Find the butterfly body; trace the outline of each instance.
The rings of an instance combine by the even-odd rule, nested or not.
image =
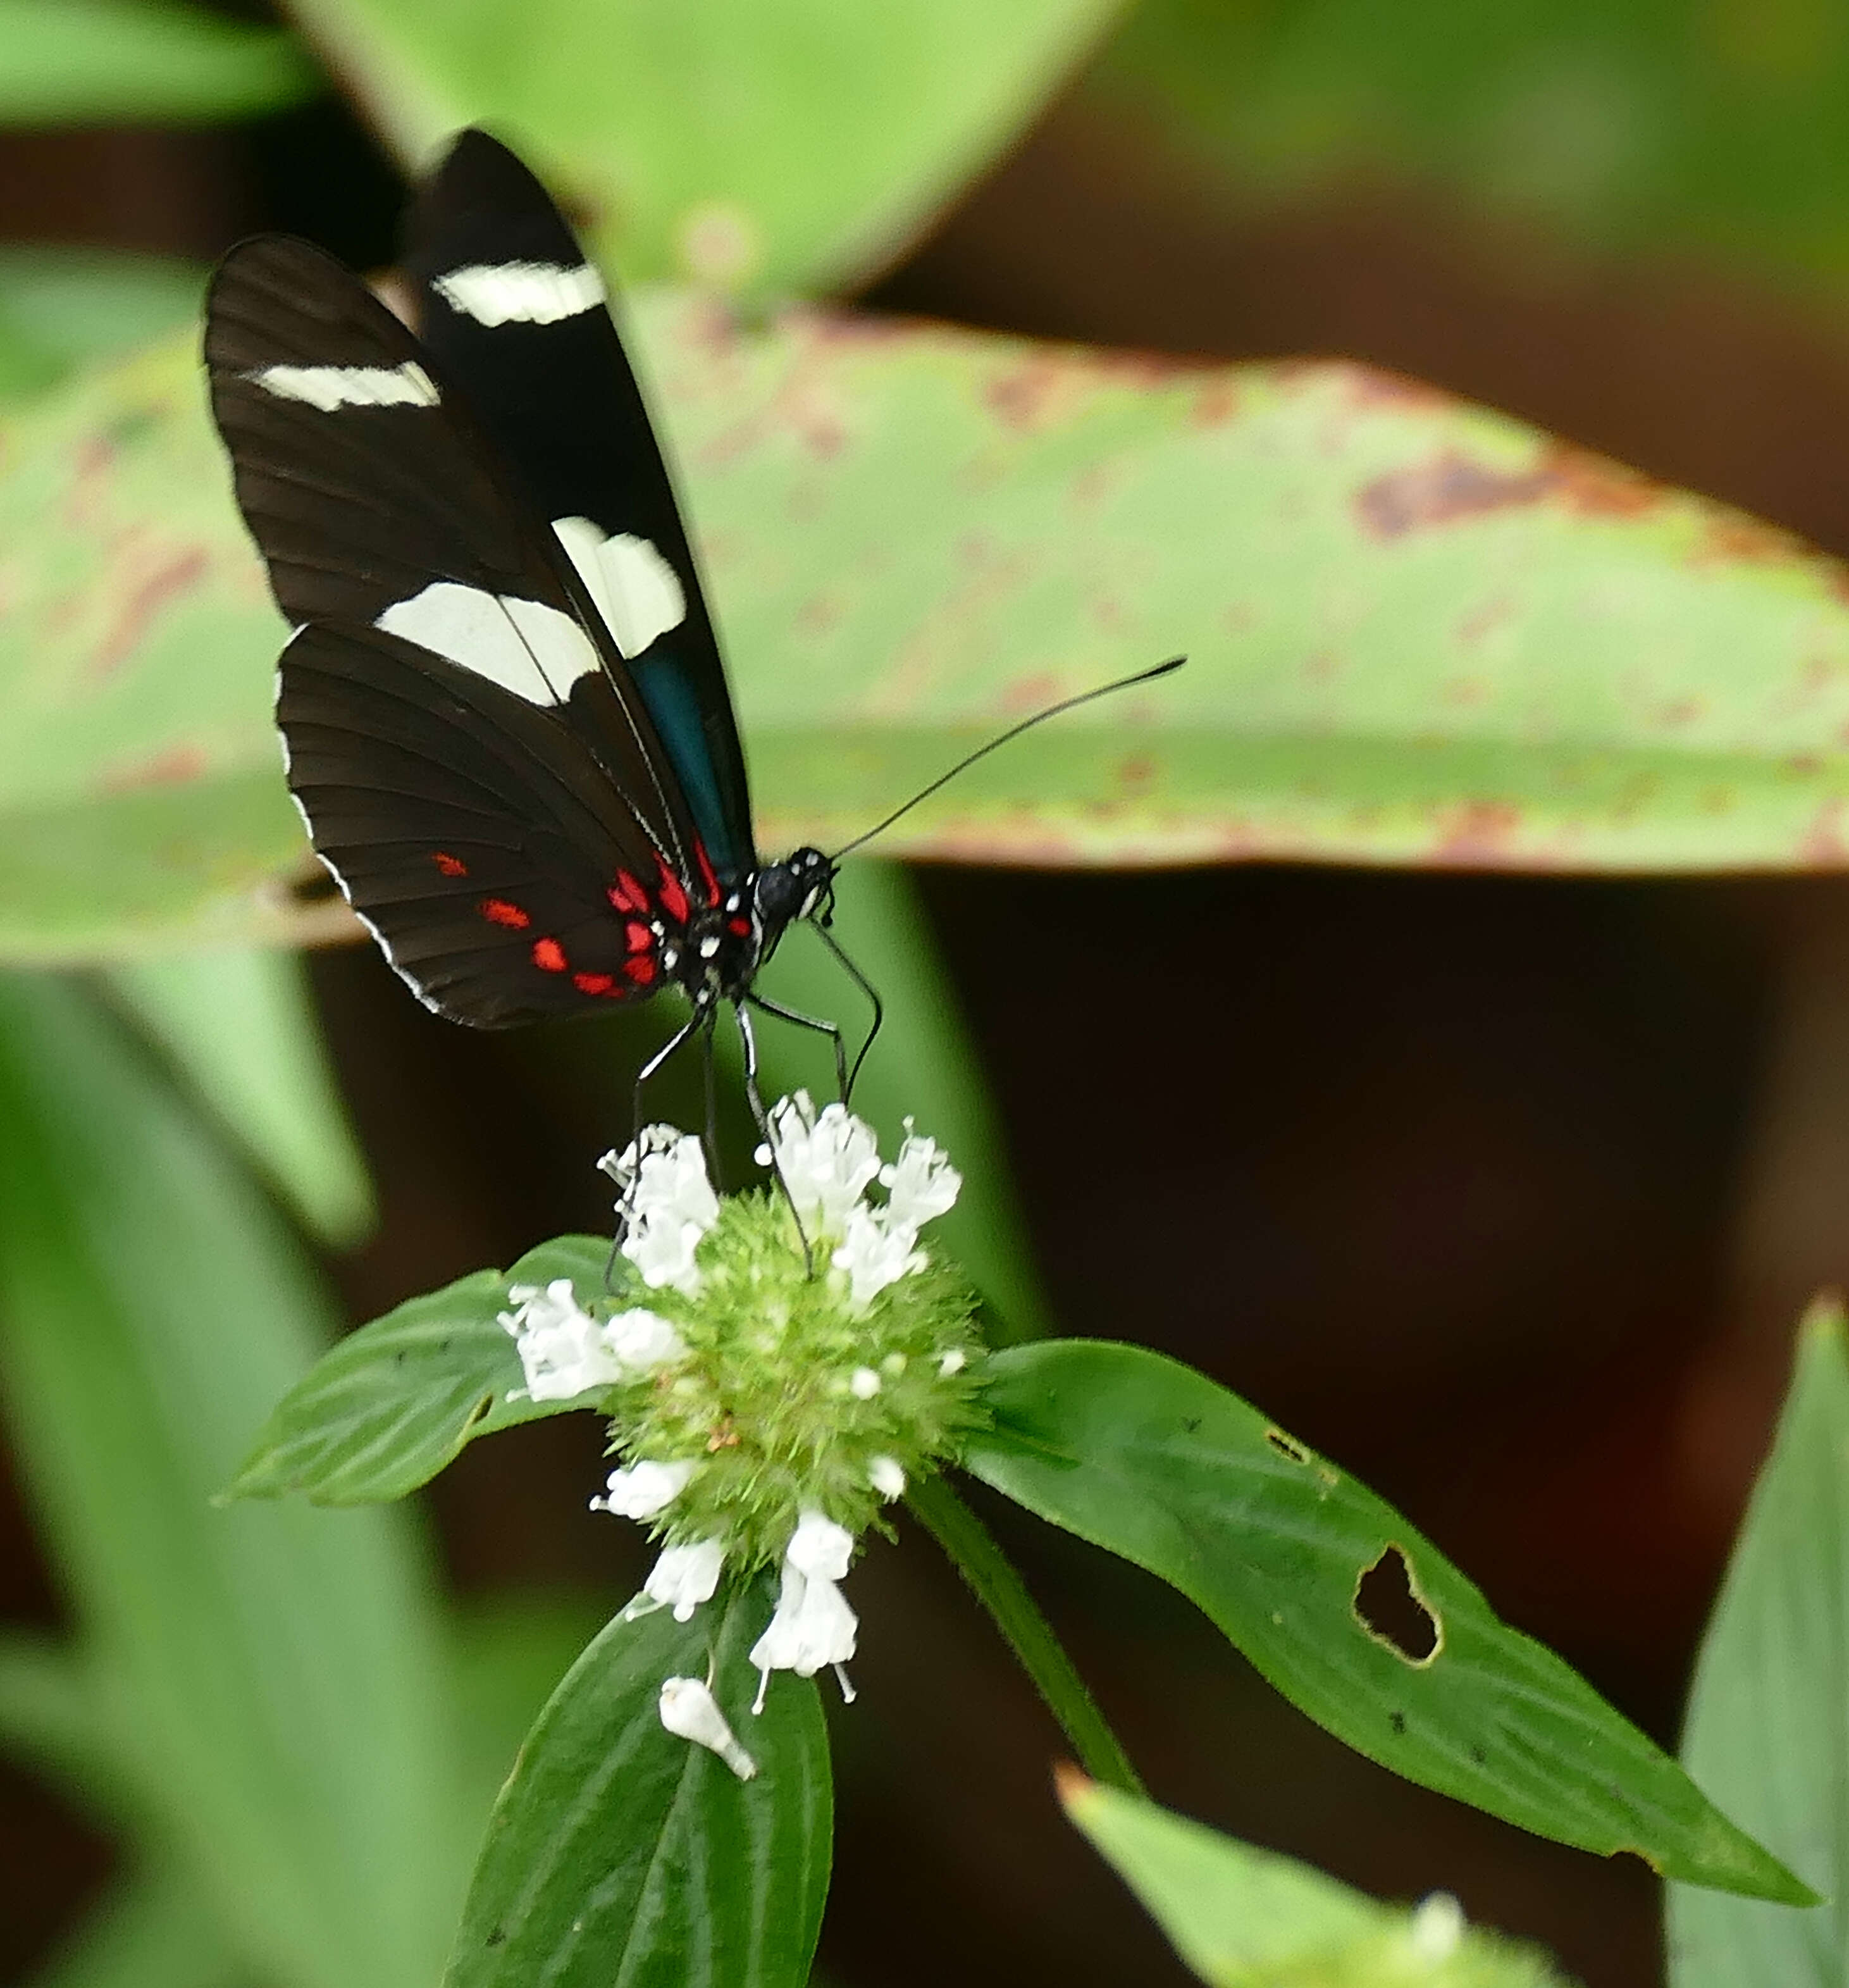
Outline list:
[[[318,855],[419,999],[448,1019],[487,1028],[638,1002],[678,987],[706,1026],[721,1003],[752,1001],[755,976],[793,922],[829,918],[834,865],[817,849],[766,864],[756,854],[744,761],[713,624],[668,472],[595,269],[539,182],[496,140],[465,132],[413,207],[404,263],[415,305],[415,333],[340,264],[307,244],[273,235],[241,244],[220,265],[208,303],[206,351],[215,416],[232,459],[236,495],[294,634],[282,655],[276,705],[291,789]]]

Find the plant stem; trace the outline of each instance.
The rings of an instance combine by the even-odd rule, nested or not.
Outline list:
[[[1134,1795],[1144,1794],[1141,1782],[1048,1621],[986,1527],[941,1476],[916,1482],[907,1493],[906,1504],[958,1569],[968,1587],[989,1613],[1077,1753],[1085,1770],[1099,1782]]]

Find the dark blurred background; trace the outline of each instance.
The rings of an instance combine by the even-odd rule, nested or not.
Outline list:
[[[1849,1272],[1849,886],[1834,880],[1595,881],[1276,868],[1107,877],[932,869],[918,881],[991,1080],[1060,1330],[1140,1339],[1197,1363],[1362,1476],[1655,1736],[1672,1746],[1693,1652],[1783,1382],[1796,1312],[1817,1286]],[[1841,314],[1661,244],[1567,255],[1536,227],[1466,210],[1435,181],[1358,171],[1262,204],[1232,202],[1141,107],[1080,83],[860,301],[871,309],[1219,358],[1341,353],[1422,377],[1849,551],[1849,339]],[[930,1543],[911,1536],[856,1570],[860,1702],[833,1722],[841,1771],[838,1875],[820,1964],[841,1988],[1185,1978],[1161,1939],[1057,1815],[1047,1774],[1057,1735]],[[1453,1889],[1472,1915],[1546,1942],[1590,1988],[1641,1988],[1661,1979],[1658,1887],[1642,1865],[1564,1851],[1398,1781],[1343,1750],[1269,1692],[1186,1604],[1151,1581],[983,1499],[1163,1801],[1389,1895]],[[626,1027],[479,1038],[424,1015],[369,947],[322,955],[315,979],[385,1210],[377,1239],[333,1268],[357,1319],[566,1228],[607,1222],[589,1161],[621,1124]],[[332,97],[237,132],[77,131],[0,138],[0,236],[210,255],[259,226],[305,232],[364,266],[388,259],[401,187],[385,159]],[[434,1498],[448,1566],[462,1591],[563,1587],[605,1606],[639,1575],[640,1542],[583,1510],[597,1469],[598,1432],[579,1418],[535,1425],[468,1452]],[[0,1866],[9,1872],[0,1975],[22,1976],[102,1876],[107,1848],[22,1777],[0,1767]],[[16,1494],[0,1493],[0,1611],[51,1621],[56,1607]]]

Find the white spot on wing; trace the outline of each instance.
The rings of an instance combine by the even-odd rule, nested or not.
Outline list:
[[[643,654],[659,636],[681,624],[686,616],[685,593],[674,570],[650,540],[627,533],[608,536],[593,521],[581,516],[553,520],[553,529],[577,570],[624,658],[630,661]]]
[[[424,370],[413,360],[394,367],[276,365],[255,370],[245,375],[275,397],[303,402],[330,413],[343,407],[389,406],[436,407],[439,403],[438,390]]]
[[[497,596],[451,581],[438,581],[387,608],[376,620],[379,629],[425,647],[536,705],[548,707],[564,702],[577,678],[597,672],[600,665],[592,644],[574,620],[553,607],[515,597]]]
[[[553,264],[517,262],[499,265],[476,265],[458,269],[434,279],[432,286],[455,310],[490,328],[512,322],[547,325],[580,314],[605,302],[607,292],[600,272],[586,263],[571,269]]]

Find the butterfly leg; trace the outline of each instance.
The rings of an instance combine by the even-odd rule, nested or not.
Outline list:
[[[743,1002],[735,1002],[733,1006],[745,1058],[745,1086],[749,1107],[769,1159],[773,1175],[794,1221],[803,1248],[807,1274],[813,1276],[813,1256],[810,1239],[778,1159],[768,1117],[758,1085],[758,1059],[755,1034]]]
[[[717,1007],[708,1009],[701,1036],[704,1094],[704,1141],[708,1169],[716,1190],[724,1192],[719,1176],[715,1043]]]
[[[837,1095],[844,1107],[848,1101],[849,1086],[843,1034],[837,1023],[805,1014],[753,992],[745,996],[752,1006],[765,1013],[812,1031],[824,1033],[830,1038],[836,1068]]]
[[[818,920],[810,920],[812,926],[835,958],[870,1003],[872,1021],[843,1085],[842,1094],[843,1104],[850,1101],[852,1092],[867,1056],[883,1026],[884,1007],[877,990],[826,926]]]

